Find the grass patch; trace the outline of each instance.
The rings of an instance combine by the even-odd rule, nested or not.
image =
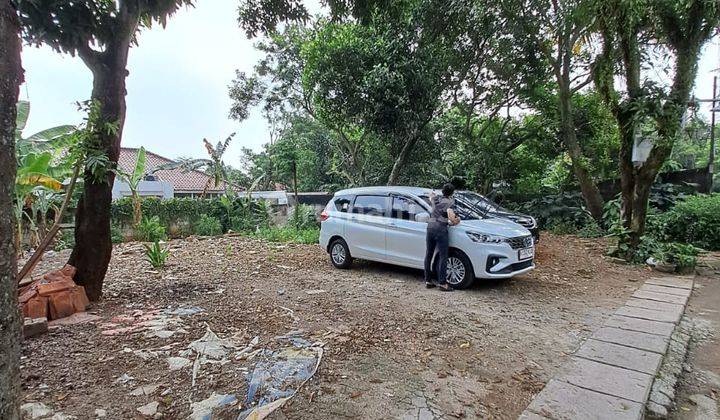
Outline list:
[[[261,228],[253,235],[271,242],[299,243],[302,244],[315,244],[319,242],[320,229],[315,228],[297,229],[291,226],[277,227]]]

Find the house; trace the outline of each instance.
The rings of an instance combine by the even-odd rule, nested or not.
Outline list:
[[[139,195],[143,196],[163,198],[191,198],[200,197],[205,191],[205,197],[216,197],[225,193],[225,183],[223,182],[216,186],[212,177],[198,170],[188,171],[179,168],[175,169],[153,171],[159,166],[175,162],[175,161],[146,150],[146,175],[145,180],[140,182],[138,189]],[[121,147],[118,163],[118,167],[125,172],[132,173],[134,169],[139,149]],[[112,192],[113,199],[131,196],[129,185],[116,177]],[[238,192],[242,191],[240,187],[233,187]]]

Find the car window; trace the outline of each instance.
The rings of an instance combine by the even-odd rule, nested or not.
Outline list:
[[[394,196],[393,201],[391,215],[392,218],[415,221],[415,215],[426,210],[423,207],[415,201],[406,197]]]
[[[386,205],[387,197],[383,196],[361,195],[357,195],[352,210],[353,213],[379,216],[385,216],[387,213]]]
[[[334,201],[334,205],[336,210],[340,212],[348,212],[350,207],[351,201],[351,197],[347,196],[340,196],[342,197],[337,197]]]

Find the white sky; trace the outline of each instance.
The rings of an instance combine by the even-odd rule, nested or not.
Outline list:
[[[182,156],[204,157],[206,153],[201,140],[207,137],[213,144],[234,132],[238,132],[226,155],[225,162],[239,168],[241,146],[257,150],[269,140],[266,123],[256,109],[247,121],[238,123],[227,118],[231,102],[228,96],[228,86],[234,77],[236,68],[250,73],[260,56],[236,23],[237,0],[198,1],[195,8],[184,9],[170,19],[167,28],[156,27],[140,35],[139,47],[131,49],[127,85],[127,113],[122,144],[131,147],[145,146],[149,150],[170,158]],[[37,48],[25,46],[22,56],[26,82],[21,89],[21,98],[32,102],[26,135],[55,125],[80,123],[83,116],[77,109],[75,102],[89,99],[92,85],[91,74],[79,58],[56,53],[46,47]],[[711,98],[713,70],[720,67],[718,40],[706,46],[701,60],[696,87],[696,96],[704,98]],[[312,1],[311,9],[318,10],[317,1]],[[705,105],[702,110],[707,113],[709,106]]]

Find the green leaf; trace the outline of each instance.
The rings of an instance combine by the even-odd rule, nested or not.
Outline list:
[[[145,147],[141,147],[138,152],[135,166],[134,171],[130,180],[132,184],[136,185],[142,180],[145,173],[146,161],[146,152],[144,148]]]
[[[19,101],[16,106],[17,106],[16,128],[16,132],[20,133],[26,127],[27,121],[29,117],[30,107],[30,103],[27,101]]]
[[[34,134],[27,138],[28,141],[48,141],[53,140],[73,133],[78,129],[74,126],[70,125],[63,125],[59,126],[46,129]]]

